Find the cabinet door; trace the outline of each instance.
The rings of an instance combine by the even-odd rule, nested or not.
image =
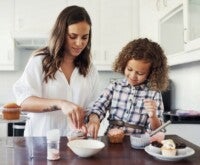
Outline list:
[[[172,11],[160,19],[159,20],[159,41],[161,45],[164,49],[167,56],[181,52],[185,51],[184,50],[184,38],[183,19],[183,5],[180,5],[180,6],[176,8]]]
[[[0,137],[7,137],[7,123],[0,123]]]
[[[118,0],[119,1],[112,0],[106,1],[108,0],[101,0],[100,9],[100,27],[101,25],[100,32],[100,52],[99,56],[101,57],[100,60],[106,63],[112,64],[115,58],[118,54],[121,49],[130,41],[135,38],[134,37],[133,32],[136,31],[138,24],[137,20],[134,19],[136,14],[138,17],[137,10],[136,1],[126,0],[128,1]]]
[[[200,1],[198,0],[184,0],[184,35],[185,47],[186,51],[188,51],[198,49],[200,48],[200,18],[199,20],[200,12]]]
[[[0,17],[1,19],[0,32],[7,32],[12,33],[13,25],[14,9],[14,4],[13,0],[0,0]]]
[[[66,6],[66,0],[36,0],[32,1],[22,0],[15,0],[15,33],[17,33],[17,35],[21,34],[21,33],[32,37],[36,35],[36,36],[42,34],[48,34],[53,26],[56,19],[58,15]]]
[[[141,0],[140,3],[140,36],[147,36],[158,42],[164,50],[168,58],[168,64],[172,66],[173,65],[181,64],[200,60],[199,51],[200,53],[200,40],[199,38],[200,34],[200,30],[199,28],[200,22],[198,18],[200,13],[199,0],[176,0],[178,1],[170,0],[165,1],[157,0],[151,0],[153,1],[145,0]],[[194,27],[191,33],[194,33],[192,38],[189,37],[190,33],[190,27]],[[193,16],[195,18],[189,18]]]
[[[14,70],[14,41],[12,37],[11,36],[11,35],[4,33],[0,33],[0,61],[0,70]]]
[[[156,3],[156,8],[158,12],[158,14],[160,18],[164,17],[170,13],[172,13],[174,9],[175,11],[176,9],[176,8],[183,4],[183,0],[166,0],[160,1],[162,0],[156,0],[155,5]]]
[[[13,26],[14,8],[14,4],[12,0],[8,0],[4,1],[1,0],[0,3],[0,16],[1,20],[0,31],[0,70],[14,70],[14,41],[12,36],[13,34]]]

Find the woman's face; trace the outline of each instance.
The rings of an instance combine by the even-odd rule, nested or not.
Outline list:
[[[83,22],[76,23],[68,26],[68,29],[66,45],[65,49],[67,50],[67,55],[75,57],[79,55],[87,45],[89,38],[90,26],[87,22],[83,21]]]
[[[136,60],[132,59],[130,60],[129,60],[125,69],[125,76],[127,79],[129,83],[130,84],[135,86],[141,84],[146,80],[148,76],[150,71],[151,63],[149,62],[147,62],[143,60]]]

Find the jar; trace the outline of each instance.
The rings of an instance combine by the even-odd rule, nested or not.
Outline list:
[[[59,152],[60,148],[60,144],[59,140],[55,141],[56,140],[47,140],[47,159],[50,160],[56,160],[60,159],[60,150]]]

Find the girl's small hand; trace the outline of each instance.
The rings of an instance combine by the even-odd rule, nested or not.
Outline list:
[[[98,133],[100,126],[100,120],[97,115],[93,114],[91,114],[89,118],[89,121],[87,125],[87,129],[88,135],[95,139],[97,139],[98,135]]]
[[[145,101],[144,99],[144,106],[147,111],[148,114],[150,118],[157,116],[156,115],[157,106],[155,101],[150,99],[146,99]]]

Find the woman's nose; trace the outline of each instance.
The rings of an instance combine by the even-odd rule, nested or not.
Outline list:
[[[82,40],[78,38],[75,43],[77,46],[83,45],[82,44]]]

